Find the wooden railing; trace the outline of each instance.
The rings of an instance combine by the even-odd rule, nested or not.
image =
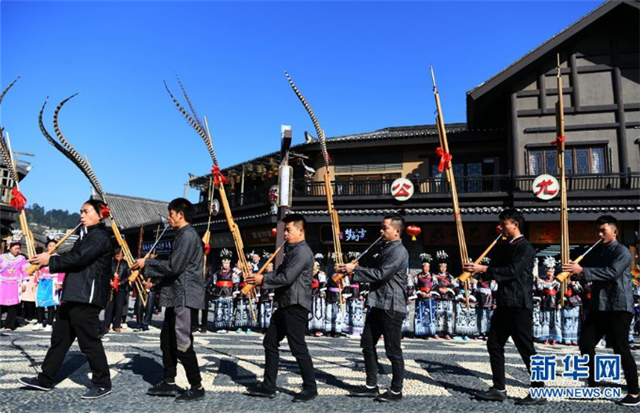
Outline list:
[[[459,194],[501,194],[510,195],[516,193],[531,193],[535,176],[486,175],[488,176],[461,176],[455,178]],[[620,174],[575,175],[567,177],[567,188],[569,192],[582,191],[621,191],[638,192],[640,188],[640,173]],[[338,180],[331,183],[335,198],[346,197],[365,197],[369,196],[391,198],[391,186],[394,179],[381,179],[377,180]],[[415,178],[410,180],[414,183],[414,194],[423,195],[429,195],[448,194],[450,190],[448,183],[444,177]],[[234,207],[269,203],[267,188],[248,191],[241,195],[237,188],[229,194],[229,203]],[[293,196],[299,198],[325,196],[325,187],[323,182],[310,181],[304,182],[294,182]],[[206,202],[197,204],[198,213],[206,213]]]
[[[391,186],[394,180],[390,179],[383,179],[379,180],[340,180],[332,182],[335,197],[346,196],[391,196]],[[496,175],[494,176],[461,176],[456,178],[457,191],[461,193],[507,192],[509,188],[510,177],[506,175]],[[444,176],[426,178],[412,179],[415,194],[445,194],[450,192],[449,184]],[[325,196],[324,182],[299,182],[294,185],[294,196]]]
[[[567,191],[600,191],[623,190],[633,190],[637,191],[640,187],[640,173],[628,173],[626,174],[600,174],[578,175],[571,175],[566,177]],[[532,187],[535,176],[516,176],[514,180],[514,191],[527,192],[532,191]]]

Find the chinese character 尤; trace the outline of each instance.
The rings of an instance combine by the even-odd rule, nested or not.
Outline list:
[[[535,194],[538,195],[542,193],[549,195],[555,195],[558,191],[558,189],[550,190],[550,186],[554,184],[554,182],[550,180],[544,180],[540,182],[535,186],[539,189],[538,190]]]
[[[595,382],[600,381],[604,379],[608,379],[614,381],[620,380],[620,355],[596,355],[594,360],[595,362]]]
[[[539,355],[535,355],[530,358],[531,363],[530,368],[530,381],[551,381],[555,380],[556,374],[556,355],[543,356]]]
[[[564,370],[561,377],[567,377],[573,380],[585,379],[589,377],[589,368],[588,364],[589,360],[589,355],[585,355],[581,357],[577,354],[565,356],[563,360]]]

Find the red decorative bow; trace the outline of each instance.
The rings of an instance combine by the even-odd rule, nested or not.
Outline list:
[[[210,254],[210,250],[211,250],[210,244],[205,244],[204,247],[204,253],[205,255],[209,255]]]
[[[332,162],[332,160],[329,154],[327,152],[327,161],[330,165]],[[323,155],[321,151],[317,156],[319,158],[321,158]]]
[[[440,162],[438,167],[438,171],[441,172],[445,169],[447,163],[449,163],[452,159],[452,155],[449,153],[445,153],[442,147],[438,147],[436,150],[436,154],[440,157]]]
[[[558,136],[555,140],[550,143],[553,145],[554,145],[558,143],[564,143],[565,141],[565,136]]]
[[[14,187],[11,192],[12,196],[12,198],[10,202],[10,205],[15,208],[18,212],[24,209],[27,202],[27,200],[24,196],[18,189]]]
[[[214,165],[211,171],[213,175],[214,184],[219,186],[220,184],[228,182],[227,178],[222,175],[220,168],[216,165]]]
[[[108,206],[104,205],[103,204],[100,208],[100,214],[102,218],[102,219],[106,219],[110,217],[111,215],[110,209]]]

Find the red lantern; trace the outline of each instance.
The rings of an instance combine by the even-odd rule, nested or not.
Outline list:
[[[277,235],[277,228],[272,228],[271,231],[271,235],[274,237],[278,236]]]
[[[416,236],[420,234],[421,233],[421,229],[419,226],[411,225],[406,228],[406,233],[410,236],[412,237],[412,241],[416,241]]]

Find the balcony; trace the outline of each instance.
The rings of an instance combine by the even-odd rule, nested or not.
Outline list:
[[[614,191],[618,190],[627,191],[637,191],[640,187],[640,173],[629,173],[625,174],[606,174],[572,175],[566,177],[567,191]],[[514,188],[516,191],[531,192],[535,176],[515,176]]]
[[[237,186],[234,191],[227,190],[227,197],[231,208],[234,209],[244,206],[255,206],[261,204],[269,204],[268,193],[268,189],[261,189],[249,191],[246,191],[241,195]],[[196,215],[202,214],[206,214],[208,209],[208,201],[201,199],[200,202],[195,205],[196,209]]]
[[[391,196],[391,186],[394,180],[390,179],[384,180],[341,180],[332,182],[333,193],[335,197],[346,196]],[[456,177],[456,187],[459,193],[507,192],[510,187],[510,177],[506,175],[496,175],[494,176],[466,176]],[[427,178],[413,179],[414,187],[414,195],[421,194],[447,194],[450,190],[450,185],[444,176]],[[309,197],[326,195],[325,182],[301,182],[294,185],[294,196]]]
[[[470,193],[496,193],[531,192],[535,176],[517,176],[513,178],[509,175],[490,175],[486,176],[461,176],[455,177],[456,187],[459,194]],[[622,174],[575,175],[567,177],[567,191],[637,191],[640,187],[640,173]],[[394,180],[341,180],[331,182],[334,196],[338,197],[347,196],[391,196],[391,186]],[[414,187],[414,195],[448,194],[450,190],[450,185],[444,176],[436,177],[413,179]],[[294,186],[294,197],[323,197],[327,194],[324,182],[296,182]]]
[[[521,200],[534,197],[532,189],[535,176],[488,175],[489,176],[459,176],[455,178],[458,193],[462,196],[470,196],[479,200],[483,197],[496,197],[507,198],[515,195]],[[640,173],[623,174],[577,175],[567,177],[567,188],[570,195],[605,198],[609,197],[638,198],[640,187]],[[391,194],[392,179],[382,179],[378,180],[341,180],[330,182],[335,199],[351,199],[356,202],[361,201],[357,198],[364,198],[365,202],[374,201],[393,201]],[[432,198],[441,200],[450,193],[450,186],[444,177],[411,179],[414,184],[414,197],[424,201]],[[250,208],[269,204],[268,188],[247,191],[241,196],[237,188],[228,192],[230,206],[234,209],[245,207]],[[327,195],[324,182],[299,182],[294,182],[293,197],[301,201],[315,202],[314,198],[323,198]],[[198,214],[207,214],[207,203],[203,201],[196,205]]]

